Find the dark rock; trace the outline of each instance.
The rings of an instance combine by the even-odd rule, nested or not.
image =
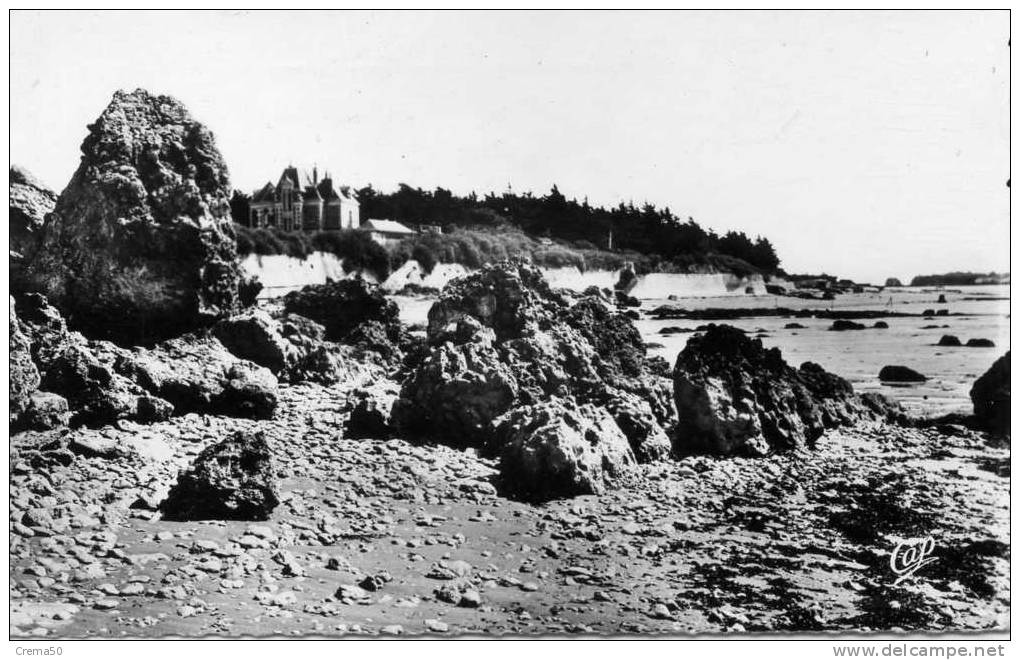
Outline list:
[[[979,347],[988,348],[995,347],[994,341],[988,339],[982,338],[973,338],[968,340],[966,344],[967,347]]]
[[[957,336],[951,335],[943,335],[940,339],[937,344],[938,346],[953,347],[961,346],[961,342]]]
[[[280,324],[262,310],[252,310],[219,322],[213,329],[213,334],[233,355],[267,368],[275,374],[280,375],[294,366],[298,360],[298,349],[281,334]]]
[[[941,304],[945,304],[947,302],[945,294],[940,294],[937,300],[937,303]]]
[[[118,91],[83,141],[81,164],[56,203],[56,207],[42,229],[38,252],[31,257],[34,280],[75,327],[90,336],[126,343],[146,343],[204,326],[232,313],[239,307],[239,268],[229,208],[230,187],[226,166],[209,131],[193,119],[178,101],[168,96],[154,96],[140,89],[130,93]]]
[[[712,325],[704,334],[693,336],[678,357],[674,371],[674,388],[678,418],[675,449],[681,452],[702,451],[721,454],[741,453],[755,455],[810,445],[827,428],[867,419],[879,419],[883,417],[856,395],[848,382],[812,363],[806,363],[798,370],[788,365],[777,348],[766,350],[758,339],[751,339],[733,327]]]
[[[873,325],[872,327],[876,329],[888,329],[889,327],[888,323],[884,321],[876,321]]]
[[[866,328],[866,325],[848,320],[843,320],[839,319],[834,321],[828,330],[835,331],[861,330]]]
[[[991,367],[975,382],[970,392],[975,414],[980,424],[994,433],[1010,435],[1010,352],[1008,352],[993,363]]]
[[[904,366],[892,365],[887,365],[882,368],[879,373],[879,378],[881,381],[896,382],[923,382],[927,380],[925,376],[914,370]]]
[[[635,472],[636,461],[623,433],[606,411],[589,404],[579,406],[571,400],[552,399],[539,404],[515,409],[497,422],[494,441],[500,456],[500,475],[507,490],[518,496],[533,499],[603,493],[617,486]]]
[[[637,283],[638,277],[633,263],[627,262],[619,273],[617,281],[614,286],[615,291],[619,292],[628,293],[632,290]]]
[[[563,322],[575,329],[590,343],[599,359],[597,369],[603,378],[612,379],[619,375],[630,377],[639,376],[644,368],[645,347],[639,331],[629,319],[618,313],[611,311],[605,304],[594,298],[584,298],[568,310],[563,318]]]
[[[25,259],[35,254],[40,234],[46,218],[53,211],[58,196],[21,167],[12,164],[10,168],[9,201],[9,268],[11,291],[24,292],[27,287],[24,270],[29,266]]]
[[[216,338],[209,336],[186,335],[162,343],[150,349],[139,349],[120,356],[115,364],[116,371],[130,379],[145,390],[171,403],[178,415],[192,412],[258,419],[270,419],[275,411],[277,400],[277,380],[268,370],[253,363],[234,357]]]
[[[70,422],[71,417],[68,402],[65,398],[53,393],[37,391],[30,395],[28,405],[18,420],[18,428],[42,431],[67,426]]]
[[[949,310],[947,309],[940,309],[936,311],[935,316],[949,316]]]
[[[519,388],[514,374],[500,359],[499,353],[491,344],[471,343],[456,345],[447,343],[435,348],[402,387],[400,399],[393,406],[393,423],[403,432],[412,437],[426,437],[441,438],[443,442],[457,446],[483,446],[489,437],[491,422],[509,409],[517,399]]]
[[[345,437],[357,439],[388,439],[394,435],[394,427],[390,424],[393,406],[400,395],[400,387],[395,383],[389,381],[376,383],[370,386],[355,390],[347,397],[351,408],[350,415],[346,426]]]
[[[625,436],[637,461],[642,464],[667,459],[673,450],[671,440],[655,416],[649,402],[633,394],[618,391],[609,393],[604,406]]]
[[[368,321],[376,321],[388,326],[398,323],[399,312],[395,303],[387,299],[380,288],[359,278],[341,280],[321,285],[312,285],[284,296],[284,309],[286,313],[300,315],[321,324],[325,329],[325,338],[331,341],[341,341],[361,324]]]
[[[619,290],[615,292],[616,304],[622,307],[640,307],[642,303],[638,298],[628,295]]]
[[[203,450],[188,469],[180,473],[177,483],[172,487],[167,498],[159,507],[166,518],[181,521],[215,519],[244,520],[266,520],[279,502],[275,468],[270,446],[261,433],[237,432],[231,437],[210,446]]]
[[[797,322],[792,322],[784,325],[784,329],[804,329],[807,327]]]
[[[10,297],[9,302],[9,423],[14,424],[19,416],[29,407],[31,394],[37,390],[40,383],[40,374],[32,360],[30,340],[21,331],[16,312],[14,298]]]
[[[558,312],[562,312],[566,306],[565,298],[553,291],[538,268],[520,262],[504,262],[499,264],[485,266],[471,275],[450,282],[429,311],[427,334],[430,342],[434,344],[444,341],[449,330],[454,328],[462,318],[469,316],[495,332],[498,341],[521,338],[535,331],[548,328]]]
[[[660,329],[658,334],[667,335],[685,333],[691,333],[695,332],[695,328],[687,328],[676,326],[668,326]]]

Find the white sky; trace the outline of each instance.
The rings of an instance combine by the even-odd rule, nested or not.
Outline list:
[[[80,142],[116,89],[142,87],[177,97],[215,133],[236,187],[249,191],[278,176],[285,164],[318,165],[343,183],[391,191],[399,181],[429,189],[439,185],[459,193],[530,189],[541,195],[555,182],[564,194],[603,204],[651,201],[720,231],[735,229],[770,237],[789,271],[830,272],[864,281],[952,270],[1009,270],[1008,13],[702,12],[495,13],[444,12],[130,13],[14,11],[11,16],[11,158],[60,191],[78,165]]]

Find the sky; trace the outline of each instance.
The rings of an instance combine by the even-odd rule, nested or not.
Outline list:
[[[545,192],[555,183],[565,195],[604,205],[651,202],[720,232],[737,230],[770,238],[789,272],[825,272],[868,282],[955,270],[1009,270],[1009,12],[236,12],[11,12],[11,162],[24,166],[59,193],[79,163],[81,140],[117,89],[142,88],[176,97],[214,133],[236,187],[250,193],[291,164],[328,170],[339,183],[393,191],[400,182],[423,188],[445,187],[459,194],[505,190]]]

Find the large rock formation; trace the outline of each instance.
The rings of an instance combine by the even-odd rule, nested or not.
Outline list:
[[[798,370],[788,365],[777,348],[766,350],[758,339],[751,339],[738,329],[724,325],[710,325],[704,334],[694,335],[678,357],[674,372],[674,388],[679,422],[677,428],[677,449],[686,452],[761,455],[774,451],[809,446],[827,428],[866,419],[882,419],[895,412],[883,398],[856,396],[848,382],[812,363],[806,363]]]
[[[24,272],[26,258],[35,253],[42,228],[47,216],[53,211],[58,197],[55,193],[22,168],[12,165],[10,169],[9,236],[11,291],[21,291],[25,289]]]
[[[396,304],[386,298],[380,288],[359,278],[341,280],[321,285],[310,285],[284,296],[284,309],[286,313],[300,315],[321,324],[325,329],[325,339],[333,341],[355,344],[356,338],[348,342],[348,335],[367,322],[379,322],[387,332],[399,332],[399,311]],[[396,341],[398,336],[389,336],[390,341]]]
[[[424,437],[459,446],[490,447],[494,419],[517,406],[538,404],[552,397],[575,397],[578,401],[627,412],[635,423],[627,425],[637,446],[652,438],[642,459],[660,455],[663,426],[670,425],[676,413],[671,401],[669,380],[663,377],[656,363],[644,357],[645,346],[630,319],[609,309],[601,298],[584,297],[572,308],[563,297],[551,289],[539,270],[526,264],[507,262],[485,267],[448,285],[430,311],[427,338],[432,347],[403,383],[401,397],[393,407],[394,424],[408,436]],[[647,402],[652,415],[648,416],[631,402],[613,401],[631,395]]]
[[[116,93],[83,142],[81,164],[56,203],[56,207],[43,228],[39,250],[31,256],[33,286],[43,290],[74,326],[89,337],[115,340],[119,343],[148,343],[206,325],[238,309],[239,268],[229,210],[230,187],[226,166],[211,134],[172,97],[156,96],[142,90]]]
[[[11,296],[9,303],[9,411],[10,423],[14,423],[17,418],[28,408],[31,394],[38,388],[40,381],[40,375],[31,357],[31,345],[29,340],[21,331],[16,313],[14,298]]]
[[[635,473],[636,460],[623,433],[605,410],[590,404],[578,405],[572,400],[551,399],[536,405],[517,408],[500,419],[496,424],[495,441],[500,457],[500,475],[505,489],[515,495],[531,499],[603,493]]]
[[[973,403],[974,413],[980,424],[994,433],[1010,435],[1010,352],[1008,352],[993,363],[986,373],[976,380],[970,392],[970,397]]]
[[[197,457],[191,467],[180,473],[178,480],[160,507],[166,518],[174,520],[195,520],[218,519],[241,520],[266,520],[279,501],[275,467],[270,447],[262,434],[238,432],[234,436],[206,448]]]

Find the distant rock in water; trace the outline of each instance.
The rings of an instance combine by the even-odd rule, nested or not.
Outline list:
[[[961,346],[961,342],[957,336],[951,335],[943,335],[937,344],[938,346],[951,347],[956,347]]]
[[[939,304],[943,304],[947,303],[947,302],[945,294],[940,294],[936,302]]]
[[[149,343],[207,325],[239,308],[239,267],[229,208],[230,185],[226,166],[210,132],[172,97],[152,95],[141,89],[131,92],[118,91],[84,139],[80,166],[58,199],[54,211],[43,227],[37,251],[25,258],[32,265],[27,277],[63,312],[72,326],[92,338],[110,339],[122,344]]]
[[[166,518],[173,520],[266,520],[279,501],[274,462],[269,445],[261,433],[238,432],[231,437],[210,446],[203,450],[188,469],[180,473],[177,481],[160,507]]]
[[[829,329],[831,331],[837,331],[860,330],[866,329],[867,326],[863,324],[848,320],[844,320],[840,319],[833,322]]]
[[[876,329],[887,329],[889,328],[889,324],[887,322],[883,321],[876,321],[873,325],[872,327]]]
[[[879,373],[879,380],[889,382],[924,382],[928,378],[913,369],[904,366],[894,365],[887,365],[882,368]]]
[[[678,417],[676,446],[679,451],[724,454],[764,455],[774,451],[809,446],[828,428],[864,420],[877,420],[897,414],[896,407],[881,396],[857,396],[849,382],[812,363],[806,363],[798,370],[788,365],[777,348],[765,349],[759,339],[752,339],[733,327],[711,325],[704,334],[693,336],[678,357],[674,371],[674,388]]]
[[[966,344],[967,347],[977,347],[986,348],[995,347],[995,343],[991,340],[983,338],[973,338],[968,340]]]
[[[903,286],[901,282],[898,278],[888,278],[885,282],[885,287],[901,287]]]
[[[993,363],[986,373],[976,380],[970,392],[970,397],[972,401],[975,415],[980,423],[993,433],[1010,435],[1010,352],[1008,352]]]

